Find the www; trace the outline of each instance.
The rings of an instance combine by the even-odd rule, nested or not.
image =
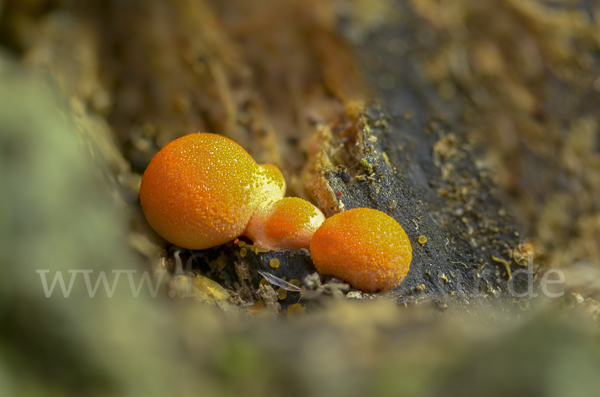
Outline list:
[[[51,297],[58,282],[62,291],[63,297],[68,298],[71,293],[77,274],[83,275],[88,294],[90,298],[94,298],[102,282],[107,295],[110,299],[114,294],[121,274],[126,272],[129,283],[130,291],[133,297],[137,298],[146,284],[151,297],[156,297],[164,275],[165,271],[156,272],[158,276],[155,284],[153,286],[151,274],[147,271],[144,271],[138,285],[135,284],[134,275],[138,270],[112,270],[114,278],[111,286],[109,283],[105,271],[100,271],[93,288],[90,278],[90,274],[94,272],[93,270],[84,270],[79,269],[67,271],[71,274],[68,287],[64,280],[62,271],[57,271],[49,288],[48,283],[47,276],[50,270],[35,270],[40,276],[44,293],[47,298]]]

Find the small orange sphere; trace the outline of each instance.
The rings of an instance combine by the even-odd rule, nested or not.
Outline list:
[[[242,233],[261,199],[255,188],[259,166],[243,148],[232,140],[216,134],[199,133],[185,136],[172,142],[165,147],[152,159],[143,176],[140,192],[141,204],[147,219],[156,232],[171,243],[190,249],[203,249],[222,244],[237,237]]]
[[[285,196],[286,188],[286,182],[279,168],[271,164],[263,164],[257,166],[255,173],[255,180],[253,188],[254,188],[256,192],[260,194],[260,202],[258,203],[258,207],[267,207],[273,205],[276,201],[280,200]]]
[[[393,289],[401,283],[408,272],[412,258],[412,248],[409,240],[403,228],[391,217],[381,211],[365,208],[357,208],[337,214],[327,219],[315,233],[310,244],[310,250],[315,266],[321,274],[334,276],[365,292],[386,291]]]
[[[244,234],[259,246],[273,250],[309,248],[311,239],[316,230],[321,226],[325,218],[321,211],[308,201],[295,197],[287,197],[276,202],[271,206],[258,209],[252,217]]]

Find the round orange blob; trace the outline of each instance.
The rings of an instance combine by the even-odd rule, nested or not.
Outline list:
[[[245,228],[260,200],[260,194],[255,187],[259,166],[243,148],[232,140],[216,134],[199,133],[185,136],[172,142],[162,149],[151,161],[144,174],[141,185],[140,196],[142,207],[148,221],[155,231],[171,243],[190,249],[203,249],[222,244],[239,236]]]
[[[261,198],[258,204],[259,207],[267,207],[273,205],[276,201],[280,200],[285,196],[286,188],[286,182],[279,168],[271,164],[265,164],[261,165],[258,165],[255,174],[254,188]]]
[[[276,202],[271,206],[259,209],[252,217],[244,234],[256,244],[262,247],[274,250],[283,249],[292,249],[309,248],[311,239],[316,230],[321,226],[325,218],[321,211],[308,201],[294,197],[287,197]]]
[[[365,208],[357,208],[337,214],[327,219],[315,233],[310,244],[310,250],[315,266],[321,274],[334,276],[365,292],[386,291],[393,289],[403,281],[409,269],[412,258],[412,248],[409,240],[403,228],[391,217],[381,211]]]

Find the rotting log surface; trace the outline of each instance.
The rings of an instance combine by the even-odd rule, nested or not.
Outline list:
[[[515,270],[516,265],[512,260],[512,252],[521,242],[514,220],[507,215],[494,191],[495,187],[486,172],[476,167],[467,148],[459,144],[456,137],[443,132],[449,128],[442,120],[432,123],[440,128],[423,134],[429,123],[420,122],[417,118],[406,120],[403,116],[387,117],[385,111],[370,108],[363,117],[360,131],[364,157],[373,169],[370,176],[366,170],[360,170],[345,183],[346,168],[336,167],[321,171],[329,186],[345,209],[365,207],[378,209],[394,217],[405,229],[413,247],[413,258],[410,270],[402,284],[393,291],[394,299],[401,303],[416,301],[420,297],[443,302],[455,298],[462,304],[469,304],[472,299],[507,296],[509,276],[508,266]],[[256,271],[268,272],[280,278],[301,279],[315,271],[308,255],[296,252],[254,252],[247,248],[244,259],[239,254],[240,248],[231,244],[222,247],[231,264],[241,260],[249,261],[254,287],[262,277]],[[521,276],[513,281],[515,290],[522,291],[525,277]],[[276,270],[269,267],[271,258],[278,258],[281,264]],[[232,265],[225,271],[235,279],[235,272]],[[418,242],[420,235],[428,239],[423,245]],[[289,298],[282,303],[294,303]]]
[[[394,217],[405,228],[413,248],[413,259],[408,276],[392,293],[397,303],[413,302],[423,298],[427,301],[453,300],[466,305],[478,299],[509,297],[508,282],[512,282],[515,291],[523,292],[528,278],[522,272],[511,281],[513,271],[520,268],[512,253],[523,243],[522,233],[514,218],[508,215],[502,201],[502,194],[492,181],[492,173],[483,166],[477,166],[472,148],[460,133],[461,117],[470,104],[464,97],[454,101],[442,100],[434,87],[415,66],[422,46],[411,32],[410,23],[393,25],[379,30],[354,48],[369,79],[376,86],[382,75],[393,76],[394,84],[381,91],[381,104],[367,109],[355,122],[353,128],[330,125],[335,146],[341,145],[347,156],[332,156],[318,168],[335,200],[330,208],[325,208],[329,203],[313,196],[327,215],[343,209],[363,207],[376,208]],[[315,271],[307,256],[283,252],[251,253],[246,258],[251,268],[270,272],[278,277],[299,278]],[[388,48],[398,38],[405,40],[406,52],[395,53]],[[232,262],[241,259],[237,248],[225,247],[225,251]],[[277,257],[282,264],[278,270],[269,269],[269,260]],[[373,174],[359,163],[364,158],[373,168]],[[411,14],[410,8],[404,3],[398,7],[407,14]],[[253,272],[254,286],[263,277]],[[426,236],[426,244],[418,243],[419,236]]]

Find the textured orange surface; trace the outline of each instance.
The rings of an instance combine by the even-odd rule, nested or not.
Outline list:
[[[233,239],[241,234],[258,204],[260,194],[256,190],[258,166],[252,158],[243,148],[233,141],[216,134],[200,133],[185,136],[172,142],[164,148],[152,159],[143,176],[140,193],[141,204],[147,219],[156,232],[171,243],[190,249],[203,249],[224,243]]]
[[[253,215],[244,234],[256,244],[262,247],[274,250],[281,249],[292,249],[309,248],[312,236],[325,219],[323,214],[316,207],[306,200],[294,197],[288,197],[276,202],[271,206],[260,209]]]
[[[321,274],[334,276],[365,292],[384,291],[392,289],[400,284],[408,272],[412,257],[412,248],[409,240],[404,230],[393,218],[378,210],[363,208],[359,208],[343,212],[328,218],[315,233],[311,242],[310,249],[315,266]]]
[[[265,228],[265,233],[268,238],[279,241],[281,245],[291,248],[309,248],[312,237],[316,231],[321,225],[325,219],[323,214],[313,205],[307,201],[299,198],[290,197],[277,202],[273,207],[271,214],[266,223]]]

